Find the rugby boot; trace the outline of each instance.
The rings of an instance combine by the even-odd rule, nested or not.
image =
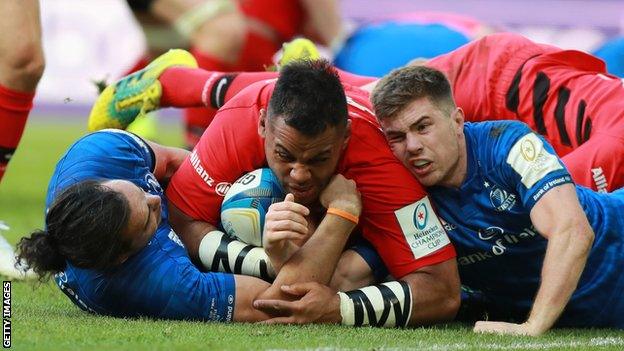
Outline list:
[[[138,117],[159,108],[160,99],[162,94],[162,87],[158,78],[166,68],[177,66],[196,68],[197,64],[196,60],[189,52],[179,49],[173,49],[158,57],[146,67],[121,79],[105,88],[96,101],[89,116],[88,129],[94,131],[107,128],[124,129]]]

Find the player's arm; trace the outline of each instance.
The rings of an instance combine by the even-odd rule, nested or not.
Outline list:
[[[594,234],[577,197],[576,190],[569,174],[551,146],[541,137],[532,132],[526,125],[516,122],[509,122],[504,133],[498,140],[498,144],[491,148],[494,152],[492,158],[497,163],[500,179],[516,190],[525,208],[530,210],[530,218],[537,231],[548,240],[541,275],[541,282],[528,320],[522,324],[491,322],[477,322],[474,331],[513,334],[540,335],[552,327],[568,302],[578,283],[593,242]]]
[[[451,259],[437,264],[421,268],[399,280],[336,294],[335,290],[319,283],[309,282],[281,286],[282,292],[297,300],[293,301],[261,299],[255,301],[253,306],[270,314],[280,313],[282,316],[269,319],[267,323],[299,324],[314,323],[335,323],[353,326],[371,326],[386,327],[427,325],[454,319],[459,307],[459,278],[455,259]]]
[[[573,184],[564,184],[549,191],[536,203],[530,213],[532,222],[538,232],[548,239],[547,247],[541,275],[541,284],[539,288],[529,317],[525,323],[519,324],[496,322],[478,322],[475,326],[475,331],[511,334],[524,334],[536,336],[542,334],[551,328],[563,311],[578,283],[582,272],[585,266],[594,238],[594,233],[580,204]]]
[[[301,282],[311,281],[328,284],[348,238],[357,223],[362,207],[361,200],[354,181],[346,179],[341,175],[335,175],[320,196],[320,203],[329,210],[310,238],[282,266],[271,288],[261,295],[262,298],[277,298],[288,299],[292,297],[281,290],[279,286]]]
[[[164,146],[150,141],[145,140],[152,150],[154,154],[155,161],[153,174],[160,183],[167,184],[173,174],[179,167],[189,154],[189,151],[180,148]]]
[[[210,233],[219,229],[216,226],[208,222],[197,220],[189,216],[177,207],[171,200],[169,203],[169,217],[172,227],[179,235],[185,246],[186,247],[190,257],[195,262],[200,262],[199,251],[200,244],[203,238]]]

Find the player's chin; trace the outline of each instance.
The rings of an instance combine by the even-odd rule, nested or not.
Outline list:
[[[421,173],[412,172],[412,173],[421,185],[427,187],[433,186],[437,184],[438,184],[439,180],[435,173],[434,172],[430,172],[425,174]]]

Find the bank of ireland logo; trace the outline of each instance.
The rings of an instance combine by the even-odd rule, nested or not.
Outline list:
[[[496,211],[501,212],[510,209],[515,205],[516,201],[516,195],[508,192],[495,186],[493,186],[490,191],[489,197],[491,204]]]
[[[414,224],[418,230],[422,230],[426,227],[427,223],[428,215],[428,211],[426,206],[425,203],[420,203],[416,208],[414,212],[414,218],[413,216]]]

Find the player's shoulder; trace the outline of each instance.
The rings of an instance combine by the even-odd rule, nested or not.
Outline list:
[[[467,138],[474,142],[475,146],[485,149],[494,146],[501,146],[505,144],[512,143],[521,137],[525,135],[533,133],[529,126],[522,122],[509,120],[502,121],[465,122],[464,132]]]
[[[465,123],[464,132],[466,139],[467,152],[471,153],[481,168],[488,172],[488,170],[497,172],[510,156],[510,154],[520,148],[515,146],[522,137],[527,137],[533,140],[538,138],[525,123],[517,121],[488,121],[484,122]]]
[[[130,179],[136,177],[138,168],[148,173],[153,168],[154,156],[153,151],[146,142],[134,134],[120,130],[108,129],[86,135],[72,144],[58,162],[52,175],[48,189],[48,202],[55,196],[58,191],[80,181],[88,179]]]
[[[65,154],[64,158],[71,157],[94,157],[113,156],[120,153],[127,154],[136,154],[137,157],[152,157],[153,153],[150,147],[143,139],[132,133],[123,130],[115,129],[105,129],[84,136],[79,139],[70,146]]]
[[[255,82],[244,88],[226,102],[219,110],[219,114],[220,114],[233,109],[242,109],[249,108],[260,105],[267,105],[274,88],[277,78],[272,78]]]

